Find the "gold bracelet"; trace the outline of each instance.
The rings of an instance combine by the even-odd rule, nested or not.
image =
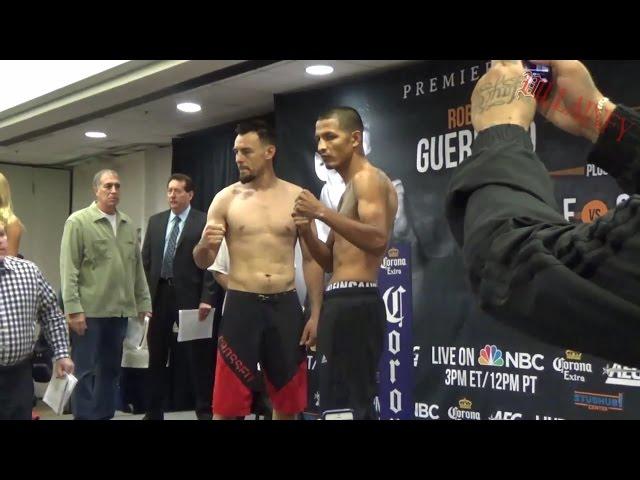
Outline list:
[[[598,101],[596,111],[596,128],[598,132],[600,132],[602,127],[601,128],[600,122],[601,116],[603,112],[605,104],[610,99],[607,97],[603,97]]]

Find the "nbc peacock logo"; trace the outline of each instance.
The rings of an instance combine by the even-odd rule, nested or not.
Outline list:
[[[501,367],[504,366],[504,360],[502,357],[502,351],[494,345],[485,345],[485,347],[480,350],[480,356],[478,357],[478,361],[480,365]]]

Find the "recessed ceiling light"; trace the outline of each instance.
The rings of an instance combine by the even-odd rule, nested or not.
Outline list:
[[[331,74],[334,70],[335,69],[331,66],[327,65],[315,65],[307,67],[306,68],[306,72],[311,75],[315,75],[317,76],[322,75],[326,75]]]
[[[177,105],[177,109],[184,112],[191,113],[199,112],[201,110],[201,106],[199,104],[188,102],[184,102],[186,103],[181,103]]]
[[[87,131],[89,132],[85,132],[85,136],[91,138],[105,138],[107,137],[106,133],[97,131]]]

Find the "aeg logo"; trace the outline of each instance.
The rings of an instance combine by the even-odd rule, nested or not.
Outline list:
[[[521,413],[517,413],[505,411],[497,411],[496,413],[492,414],[489,418],[489,420],[515,420],[522,419],[522,415]]]

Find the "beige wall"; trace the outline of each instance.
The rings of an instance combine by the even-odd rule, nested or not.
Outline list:
[[[59,247],[65,221],[68,215],[70,197],[71,171],[65,170],[14,165],[0,164],[0,170],[8,180],[12,191],[12,201],[15,213],[26,227],[21,238],[19,251],[25,258],[32,261],[38,265],[46,278],[57,292],[60,284],[59,265]]]

